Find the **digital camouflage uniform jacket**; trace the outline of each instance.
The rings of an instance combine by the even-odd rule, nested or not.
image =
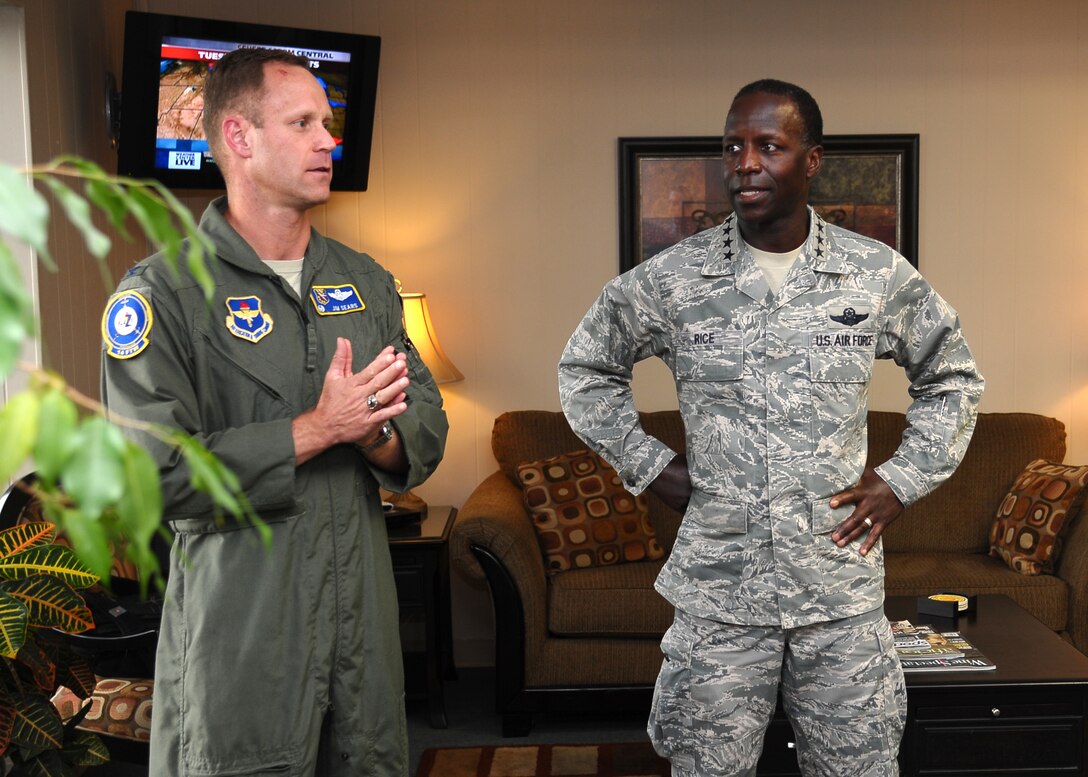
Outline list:
[[[883,555],[880,542],[863,558],[856,542],[839,549],[829,535],[855,507],[829,508],[829,497],[856,484],[865,467],[867,397],[874,359],[895,359],[910,379],[909,426],[895,455],[876,470],[906,506],[947,479],[962,458],[972,433],[983,382],[961,332],[957,314],[902,257],[883,244],[829,224],[812,212],[809,238],[777,297],[772,297],[764,275],[742,241],[735,218],[685,240],[610,282],[572,335],[559,364],[561,404],[574,430],[615,467],[633,494],[645,490],[675,454],[640,427],[630,385],[633,363],[658,355],[674,373],[685,430],[686,452],[694,490],[669,560],[657,580],[657,588],[677,609],[720,622],[791,628],[868,612],[883,602]]]
[[[140,263],[125,276],[105,313],[102,397],[111,410],[128,417],[173,426],[193,434],[236,473],[252,505],[272,530],[271,546],[264,546],[253,529],[215,520],[209,499],[190,488],[188,468],[173,450],[143,437],[160,466],[167,520],[176,533],[157,658],[150,773],[160,777],[178,775],[311,774],[321,746],[318,775],[404,777],[407,763],[398,609],[378,486],[400,492],[425,480],[443,455],[447,425],[438,388],[402,330],[400,301],[392,277],[373,260],[312,231],[303,266],[302,298],[260,260],[222,216],[226,200],[218,199],[206,210],[200,225],[216,244],[219,259],[210,263],[216,291],[210,304],[189,272],[173,273],[159,255]],[[353,445],[335,446],[296,469],[291,420],[316,404],[339,336],[351,339],[355,372],[363,368],[389,343],[409,355],[408,411],[393,420],[411,465],[406,477],[371,468]]]

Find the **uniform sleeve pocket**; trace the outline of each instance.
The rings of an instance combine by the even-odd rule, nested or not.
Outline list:
[[[840,350],[832,352],[810,352],[810,368],[812,381],[831,383],[868,383],[872,374],[873,352],[869,350]]]

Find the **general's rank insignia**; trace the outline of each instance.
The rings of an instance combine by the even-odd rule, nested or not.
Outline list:
[[[134,357],[147,347],[153,322],[152,310],[146,298],[136,291],[127,291],[114,294],[109,300],[103,315],[101,326],[104,341],[109,355],[118,359],[128,359]]]
[[[344,314],[364,310],[366,306],[362,300],[355,286],[350,284],[342,285],[325,285],[311,287],[310,297],[318,314],[323,316]]]
[[[268,314],[262,311],[260,297],[252,296],[246,297],[228,297],[225,303],[231,313],[225,320],[228,331],[237,337],[256,343],[271,331],[273,327],[273,320]]]

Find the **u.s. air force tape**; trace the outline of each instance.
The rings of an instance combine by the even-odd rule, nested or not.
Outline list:
[[[102,320],[102,334],[107,351],[112,358],[127,359],[137,355],[150,343],[149,336],[153,323],[153,316],[150,304],[138,291],[125,291],[114,294],[108,301]]]

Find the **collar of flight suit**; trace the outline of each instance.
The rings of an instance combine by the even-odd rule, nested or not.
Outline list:
[[[202,215],[199,227],[221,248],[226,247],[226,251],[219,250],[218,258],[243,270],[262,275],[275,276],[275,272],[264,263],[249,244],[243,239],[225,218],[227,207],[227,196],[221,196],[212,200]],[[324,237],[311,226],[311,235],[305,252],[304,277],[313,272],[324,263],[327,247]]]

